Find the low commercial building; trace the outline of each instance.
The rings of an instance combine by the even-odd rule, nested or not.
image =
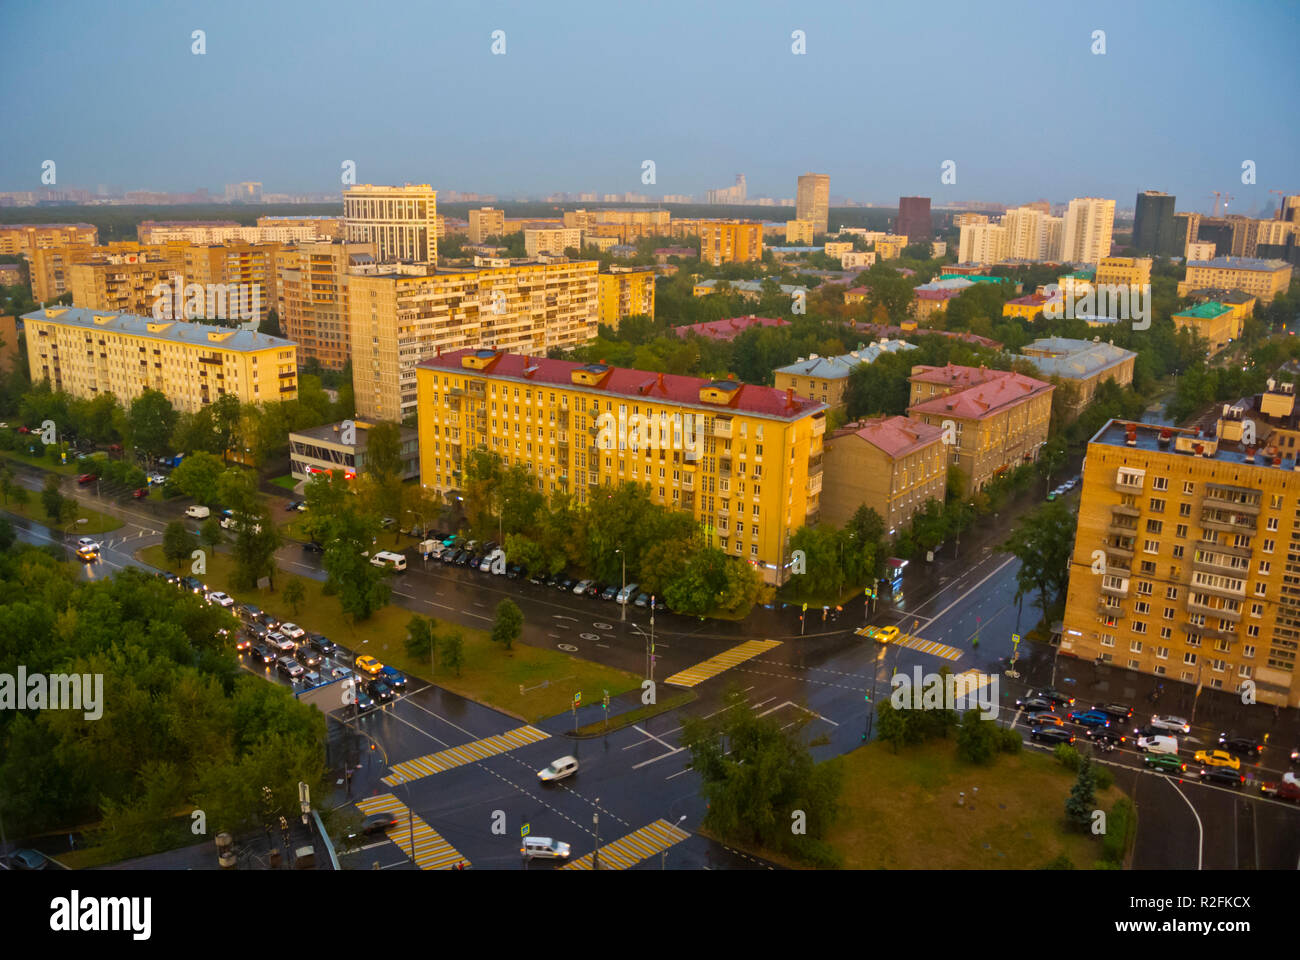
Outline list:
[[[291,475],[298,480],[308,479],[316,473],[341,470],[348,478],[366,470],[365,458],[371,422],[358,420],[350,422],[354,428],[351,438],[346,431],[346,422],[328,424],[288,433]],[[418,430],[399,425],[403,481],[419,477]]]
[[[1099,384],[1111,379],[1123,388],[1132,383],[1136,354],[1095,337],[1092,341],[1057,337],[1050,337],[1036,340],[1022,348],[1022,352],[1044,377],[1057,377],[1076,387],[1076,398],[1070,409],[1071,416],[1076,415],[1089,404]]]
[[[960,468],[965,479],[965,495],[970,496],[1005,471],[1035,460],[1046,441],[1050,422],[1053,385],[1013,372],[948,364],[943,367],[916,365],[910,378],[909,417],[948,431],[949,463]]]
[[[731,281],[721,281],[728,284],[732,293],[740,295],[746,299],[757,300],[763,295],[763,284],[757,281],[733,280]],[[717,288],[720,281],[714,277],[695,284],[693,288],[693,296],[700,297],[719,292]],[[792,297],[801,292],[807,294],[807,287],[788,284],[780,284],[780,292],[784,295]]]
[[[859,365],[872,363],[884,353],[894,353],[918,349],[915,345],[899,339],[882,339],[869,345],[859,345],[855,351],[835,356],[819,356],[815,354],[774,370],[774,385],[779,389],[792,389],[797,395],[820,401],[833,409],[843,407],[850,375]]]
[[[52,389],[87,399],[110,392],[121,402],[128,403],[150,388],[162,392],[178,411],[194,412],[229,393],[245,404],[297,399],[297,346],[288,340],[244,330],[75,307],[53,307],[23,315],[32,381],[48,380]]]
[[[902,416],[868,419],[848,424],[826,438],[822,497],[821,520],[834,526],[843,526],[862,505],[874,509],[884,522],[887,533],[891,535],[908,525],[916,512],[923,509],[929,500],[944,502],[947,476],[947,458],[940,428]]]

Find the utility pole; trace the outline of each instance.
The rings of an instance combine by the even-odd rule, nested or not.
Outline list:
[[[595,830],[595,845],[593,850],[592,871],[599,870],[599,862],[598,862],[600,843],[599,842],[599,796],[594,801],[595,807],[593,814],[593,823]]]
[[[626,586],[626,555],[621,547],[616,549],[616,553],[620,555],[622,562],[622,588],[619,595],[618,600],[624,601],[620,603],[621,615],[621,620],[626,622],[627,602],[628,598],[625,596]]]

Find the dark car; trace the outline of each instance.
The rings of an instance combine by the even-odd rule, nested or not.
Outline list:
[[[455,561],[456,565],[463,567],[476,566],[479,558],[476,554],[467,550],[463,550],[459,552]]]
[[[290,501],[285,508],[286,512],[297,512],[305,502],[303,501]]]
[[[1050,699],[1039,696],[1032,696],[1022,700],[1016,700],[1016,706],[1027,711],[1040,711],[1051,712],[1054,707],[1054,702]]]
[[[375,703],[367,691],[361,687],[357,687],[355,691],[355,701],[358,713],[365,713],[375,709]]]
[[[1244,776],[1227,767],[1208,767],[1200,770],[1199,775],[1202,782],[1231,787],[1239,789],[1245,781]]]
[[[507,567],[506,572],[507,579],[512,580],[517,580],[521,578],[524,572],[524,568],[520,565],[516,564],[512,564]]]
[[[181,580],[181,588],[197,594],[206,593],[205,586],[199,579],[192,577],[186,577]]]
[[[9,856],[5,862],[10,869],[19,871],[42,870],[48,867],[48,858],[38,851],[30,849],[19,849]]]
[[[299,662],[304,666],[313,668],[320,666],[322,658],[320,653],[307,644],[299,647],[295,654]]]
[[[398,824],[401,818],[394,812],[388,811],[368,815],[364,820],[361,827],[361,834],[368,835],[384,832],[388,829]]]
[[[1264,749],[1263,744],[1254,738],[1230,735],[1226,733],[1221,733],[1218,740],[1219,746],[1238,757],[1247,758],[1258,758]]]
[[[268,665],[274,662],[277,656],[277,652],[272,650],[261,644],[254,644],[251,650],[251,656],[254,661],[260,664]]]
[[[325,549],[323,545],[315,541],[309,541],[302,544],[304,552],[323,554]]]
[[[337,645],[323,635],[316,633],[308,633],[307,638],[308,642],[312,648],[323,657],[333,655],[337,649]]]
[[[1133,714],[1133,708],[1129,705],[1117,703],[1105,703],[1103,704],[1095,704],[1093,708],[1094,710],[1105,714],[1114,719],[1117,719],[1122,721],[1131,718]]]
[[[379,680],[375,680],[368,684],[367,691],[376,702],[382,703],[391,701],[395,695],[391,687]]]
[[[1112,751],[1127,741],[1127,737],[1116,729],[1105,727],[1090,727],[1085,734],[1099,747],[1108,752]]]
[[[1290,764],[1295,765],[1300,764],[1300,746],[1292,749],[1290,753]]]
[[[1052,700],[1056,705],[1067,705],[1072,706],[1075,702],[1075,698],[1054,688],[1047,688],[1036,692],[1032,695]]]
[[[528,582],[540,586],[546,586],[548,578],[543,572],[533,573],[528,579]]]
[[[443,551],[437,558],[444,564],[450,564],[454,563],[455,557],[458,551],[455,547],[446,547]]]
[[[567,592],[571,593],[578,582],[570,577],[563,577],[556,582],[555,587],[562,592]]]
[[[600,597],[602,600],[611,601],[616,599],[620,588],[612,585],[607,587],[600,593]]]
[[[1032,728],[1030,735],[1032,740],[1045,743],[1069,744],[1075,741],[1075,736],[1062,728],[1054,726]]]
[[[638,607],[644,608],[648,606],[650,598],[649,594],[641,591],[636,597],[633,604]]]
[[[276,660],[277,672],[286,677],[292,680],[302,676],[305,672],[305,667],[291,656],[281,656]]]
[[[586,590],[584,595],[590,598],[597,598],[601,596],[604,590],[608,589],[602,584],[592,582],[590,586]]]
[[[164,580],[167,584],[175,586],[180,584],[180,576],[169,571],[156,574],[159,578]]]
[[[661,596],[655,595],[652,600],[651,606],[654,611],[668,611],[668,606],[666,602]]]
[[[252,623],[245,626],[245,630],[246,634],[255,640],[260,642],[266,640],[272,631],[262,623]]]
[[[236,638],[236,644],[235,644],[237,652],[241,654],[251,651],[252,641],[248,636],[240,636]]]

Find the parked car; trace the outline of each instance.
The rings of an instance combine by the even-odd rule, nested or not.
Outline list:
[[[1030,733],[1031,739],[1038,742],[1071,744],[1075,742],[1075,736],[1062,728],[1054,726],[1034,727]]]
[[[1190,732],[1190,725],[1184,718],[1172,715],[1160,716],[1157,715],[1152,717],[1150,726],[1156,729],[1185,734]]]
[[[36,850],[24,848],[16,851],[7,858],[5,862],[9,869],[17,871],[42,870],[48,868],[48,857]]]
[[[477,566],[478,572],[490,572],[493,561],[493,556],[491,552],[484,554]]]
[[[621,588],[612,585],[604,588],[599,595],[602,600],[608,601],[612,601],[616,599]]]
[[[531,575],[528,579],[529,583],[540,586],[546,586],[549,578],[543,573],[539,571]]]
[[[521,579],[525,571],[521,565],[517,564],[509,564],[505,570],[505,574],[508,580],[517,580]]]
[[[291,679],[296,679],[304,674],[305,668],[292,657],[288,656],[284,656],[277,659],[277,672]]]
[[[132,493],[132,497],[135,499],[143,499],[148,497],[149,491],[145,488],[136,488]]]
[[[323,554],[325,549],[323,545],[315,541],[308,541],[303,543],[303,548],[304,552],[312,553]]]
[[[294,512],[298,511],[300,507],[304,505],[304,501],[295,500],[288,503],[285,508],[286,512]]]
[[[542,783],[554,782],[568,777],[576,773],[579,765],[577,759],[572,756],[565,756],[556,760],[538,772],[537,776]]]
[[[1226,750],[1200,750],[1195,752],[1193,760],[1209,767],[1220,767],[1229,768],[1235,771],[1240,768],[1241,761]]]
[[[148,476],[147,480],[150,485],[161,485],[166,483],[167,478],[163,475],[159,473],[155,473]]]
[[[1245,783],[1245,777],[1228,768],[1216,766],[1211,766],[1200,770],[1199,776],[1202,782],[1225,786],[1238,789]]]
[[[647,606],[651,596],[647,593],[641,591],[636,597],[633,604],[638,607],[643,608]]]
[[[79,475],[77,479],[79,485],[87,485],[94,482],[99,478],[95,473],[84,473],[86,474]]]
[[[1219,746],[1236,756],[1255,760],[1262,753],[1264,748],[1263,744],[1254,738],[1220,733],[1218,740]]]
[[[596,598],[600,597],[605,589],[606,589],[604,585],[593,581],[587,589],[585,595],[590,598]]]
[[[1157,754],[1147,753],[1142,755],[1143,763],[1149,769],[1169,774],[1177,774],[1186,772],[1187,764],[1174,754]]]
[[[578,582],[573,588],[573,593],[579,595],[583,595],[587,593],[588,589],[594,586],[594,580],[585,579]]]
[[[556,588],[562,591],[574,593],[578,592],[576,589],[577,581],[571,578],[565,577],[560,577],[555,584]]]

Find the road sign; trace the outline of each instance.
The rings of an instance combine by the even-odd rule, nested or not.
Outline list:
[[[802,611],[806,613],[806,612],[808,608],[808,604],[809,603],[805,602],[802,605]]]
[[[574,703],[575,707],[581,703],[581,699],[582,695],[580,691],[574,694]]]
[[[1014,645],[1018,645],[1021,640],[1020,634],[1013,634],[1012,640]]]
[[[528,836],[530,831],[530,824],[524,823],[521,827],[521,838]]]

